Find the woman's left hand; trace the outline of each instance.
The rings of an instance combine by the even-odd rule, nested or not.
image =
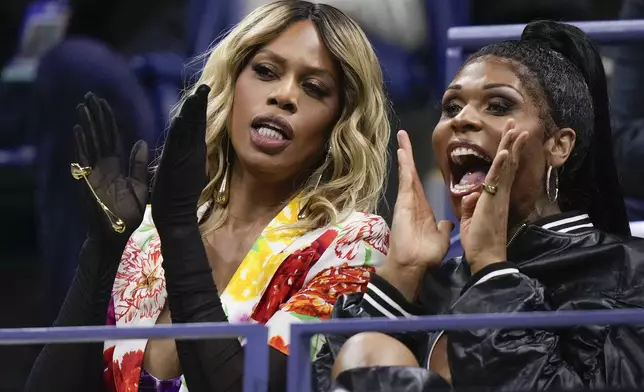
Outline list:
[[[461,202],[461,218],[460,235],[466,258],[473,274],[490,264],[506,261],[506,252],[508,229],[508,219],[511,191],[523,148],[529,132],[516,129],[514,120],[509,120],[507,126],[490,169],[485,177],[485,184],[497,187],[494,195],[484,190],[476,192],[464,197]]]
[[[159,166],[155,175],[151,200],[153,221],[158,229],[181,226],[188,224],[197,224],[197,204],[206,181],[206,147],[205,136],[206,132],[207,104],[210,88],[202,84],[184,103],[178,116],[173,120],[162,154]]]

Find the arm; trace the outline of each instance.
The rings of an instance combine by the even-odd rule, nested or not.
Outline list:
[[[151,201],[153,218],[160,237],[170,313],[173,323],[206,322],[223,322],[227,320],[217,292],[197,221],[197,205],[205,180],[206,147],[205,143],[207,99],[210,89],[204,84],[196,89],[196,93],[189,96],[183,105],[180,114],[174,120],[169,133],[155,178]],[[190,390],[201,391],[238,391],[242,388],[244,352],[237,338],[231,339],[212,339],[204,341],[176,341],[178,356]],[[271,376],[271,390],[282,391],[285,380],[285,356],[276,350],[271,350],[270,356]]]
[[[197,224],[183,228],[158,228],[161,240],[170,311],[173,323],[222,322],[228,321],[219,298]],[[241,391],[243,378],[244,351],[238,339],[188,340],[177,340],[176,345],[181,365],[190,389],[201,391]],[[270,391],[283,391],[286,384],[286,356],[272,347],[269,354],[270,368]]]
[[[80,263],[78,269],[63,305],[53,327],[105,325],[109,299],[123,245],[119,244],[102,244],[99,240],[88,238],[83,246],[80,255]],[[47,344],[41,352],[32,369],[25,388],[26,392],[49,391],[54,383],[59,390],[75,391],[100,390],[101,384],[103,343],[78,343],[76,344]],[[62,374],[69,374],[73,368],[72,377],[61,377]]]
[[[345,294],[364,291],[372,268],[364,263],[380,264],[385,255],[376,247],[369,245],[383,240],[389,233],[382,218],[372,218],[340,234],[337,241],[328,246],[329,231],[312,243],[310,247],[294,252],[282,264],[274,276],[271,287],[275,287],[275,292],[266,293],[257,308],[270,309],[276,304],[282,304],[268,313],[258,313],[254,318],[270,327],[270,391],[283,391],[286,385],[286,360],[288,352],[288,328],[292,323],[328,319],[337,298]],[[163,252],[169,303],[173,322],[216,322],[227,321],[217,293],[198,228],[194,225],[184,232],[175,228],[159,229]],[[243,377],[244,352],[237,338],[194,342],[177,342],[177,348],[188,384],[191,388],[196,385],[205,390],[240,390]],[[292,276],[291,266],[309,268],[310,279],[303,282],[297,291],[291,292],[290,287],[283,278]],[[298,260],[307,259],[308,266],[299,265]],[[362,233],[357,239],[351,236],[355,233]],[[298,287],[297,281],[293,286]]]
[[[137,228],[142,219],[143,209],[148,192],[147,169],[148,152],[146,142],[139,141],[132,149],[129,166],[130,172],[127,177],[121,172],[118,148],[120,141],[114,117],[107,102],[90,93],[85,96],[85,103],[78,107],[80,125],[74,127],[78,162],[83,168],[90,168],[90,172],[83,175],[99,199],[117,216],[124,222],[123,233],[115,232],[89,191],[87,192],[90,223],[86,240],[81,251],[78,269],[61,310],[53,326],[105,325],[110,294],[123,250],[130,234]],[[47,344],[36,361],[26,385],[26,391],[48,391],[55,385],[58,390],[75,391],[100,390],[102,370],[102,343],[80,343],[76,344]]]

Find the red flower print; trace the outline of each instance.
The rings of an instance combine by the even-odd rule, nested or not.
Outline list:
[[[323,270],[310,281],[306,287],[292,297],[282,308],[282,310],[323,319],[329,318],[336,301],[338,297],[342,295],[366,291],[366,287],[369,281],[371,273],[375,272],[374,267],[350,267],[346,263],[340,267],[333,267]]]
[[[123,357],[120,366],[117,360],[113,361],[116,389],[119,392],[138,392],[141,370],[144,354],[143,350],[129,351]]]
[[[356,220],[347,225],[342,231],[335,247],[336,255],[340,258],[348,260],[354,260],[357,254],[362,240],[381,253],[387,254],[389,243],[389,230],[384,219],[377,216],[370,216],[365,214],[365,219]]]
[[[161,253],[159,237],[155,235],[149,242],[147,252],[143,252],[135,241],[129,240],[122,257],[113,288],[113,299],[115,303],[114,313],[116,321],[123,319],[127,322],[131,322],[135,316],[142,318],[150,318],[162,310],[165,300],[165,281],[161,264]]]
[[[103,352],[103,358],[104,370],[103,375],[105,390],[108,392],[117,392],[116,388],[113,369],[114,368],[113,355],[116,346],[112,346]]]
[[[328,230],[319,237],[308,247],[297,251],[288,256],[276,271],[261,299],[255,308],[251,317],[255,320],[261,323],[266,323],[273,315],[289,298],[300,290],[304,283],[307,273],[320,258],[322,254],[326,251],[337,235],[336,230]]]
[[[289,355],[289,347],[284,341],[282,337],[278,335],[274,336],[269,339],[269,345],[274,348],[283,353],[284,354]]]

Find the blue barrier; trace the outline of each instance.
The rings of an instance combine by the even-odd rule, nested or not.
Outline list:
[[[307,391],[311,389],[310,339],[314,334],[355,333],[369,331],[390,333],[394,332],[417,331],[464,330],[491,328],[537,328],[570,327],[580,325],[644,325],[644,309],[620,310],[570,311],[552,312],[532,312],[505,314],[448,315],[419,317],[414,319],[392,320],[382,318],[376,319],[364,319],[342,320],[314,323],[293,324],[291,328],[291,342],[289,347],[290,353],[288,361],[288,387],[287,392],[296,392]]]
[[[526,24],[516,24],[514,25],[502,25],[455,27],[450,28],[447,32],[448,47],[445,56],[446,60],[445,69],[445,87],[447,87],[464,62],[468,54],[486,45],[506,40],[519,39]],[[576,22],[569,22],[584,31],[597,43],[614,45],[637,40],[644,40],[644,20],[620,20],[618,21]],[[439,206],[445,213],[445,218],[457,222],[448,202],[446,206]]]
[[[246,338],[245,353],[244,382],[244,392],[266,392],[268,384],[268,332],[265,326],[257,324],[200,323],[194,324],[160,325],[152,327],[142,327],[120,328],[109,326],[67,327],[43,328],[0,329],[0,345],[14,345],[56,343],[75,343],[102,342],[106,340],[163,338],[189,339],[235,338],[242,336]]]

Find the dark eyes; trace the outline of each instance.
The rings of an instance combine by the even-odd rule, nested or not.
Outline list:
[[[485,111],[492,115],[497,116],[504,116],[509,114],[515,107],[515,103],[507,99],[503,98],[493,98],[488,101],[485,106]],[[442,104],[442,114],[448,117],[453,117],[457,116],[459,112],[463,109],[462,105],[453,100],[447,101]]]
[[[259,79],[264,80],[270,80],[276,76],[275,72],[269,67],[265,65],[259,64],[255,64],[251,67]]]
[[[462,108],[457,104],[451,101],[442,104],[442,111],[445,116],[452,118],[450,117],[455,117],[459,113]]]
[[[253,64],[252,68],[258,79],[265,81],[271,81],[279,79],[278,71],[271,66],[264,64]],[[316,82],[309,80],[307,80],[301,83],[302,89],[310,96],[317,99],[321,99],[329,95],[329,93],[325,87]]]
[[[493,114],[499,116],[507,115],[511,112],[515,105],[515,103],[510,101],[506,99],[494,99],[489,101],[488,106],[488,111]]]

